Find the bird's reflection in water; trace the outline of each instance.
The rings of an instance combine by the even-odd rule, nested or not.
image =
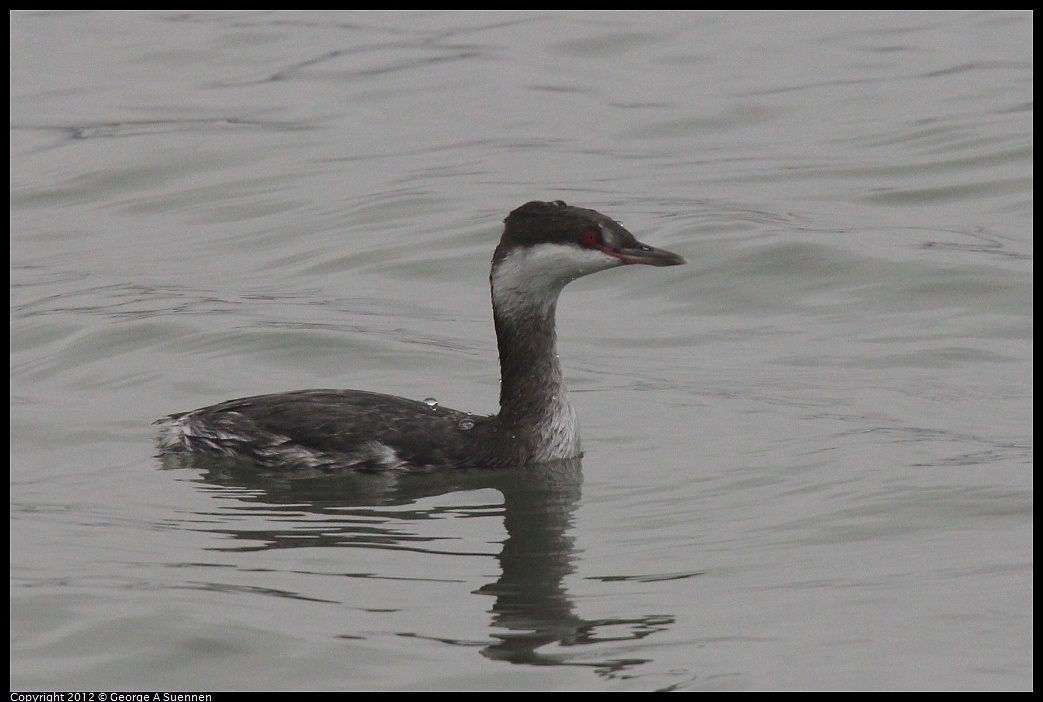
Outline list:
[[[200,471],[200,484],[252,510],[262,507],[267,515],[279,510],[318,517],[314,522],[266,520],[265,529],[234,530],[225,522],[213,529],[243,542],[236,550],[260,550],[305,547],[351,547],[414,551],[433,554],[448,553],[433,547],[432,539],[418,535],[410,522],[435,516],[439,509],[460,511],[459,505],[417,507],[415,513],[404,507],[459,492],[493,488],[502,495],[502,513],[507,536],[498,555],[500,577],[477,588],[476,594],[493,597],[491,631],[487,638],[469,641],[437,639],[445,643],[479,648],[487,658],[521,664],[590,666],[603,675],[613,676],[648,661],[640,658],[604,658],[593,649],[595,644],[639,639],[671,626],[673,616],[653,615],[597,619],[578,618],[565,586],[565,577],[575,571],[576,552],[571,530],[573,516],[581,497],[581,459],[506,469],[457,470],[426,474],[348,474],[303,476],[261,471],[256,468],[196,457],[164,457],[166,468],[192,468]],[[489,516],[489,510],[480,510],[480,516]]]

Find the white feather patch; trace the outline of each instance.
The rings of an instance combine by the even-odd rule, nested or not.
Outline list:
[[[551,244],[543,244],[535,246],[517,249],[498,262],[491,277],[494,304],[503,315],[512,316],[524,310],[536,310],[545,314],[555,304],[563,287],[573,280],[592,273],[622,265],[621,261],[594,249],[584,249],[574,246]]]

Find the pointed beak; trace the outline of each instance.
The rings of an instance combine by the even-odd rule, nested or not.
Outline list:
[[[662,267],[685,264],[687,259],[675,253],[643,244],[635,241],[633,245],[618,249],[606,246],[601,247],[602,251],[608,255],[619,259],[625,264],[644,264]]]

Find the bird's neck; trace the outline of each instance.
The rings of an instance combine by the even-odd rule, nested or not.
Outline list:
[[[561,285],[539,289],[497,286],[494,274],[493,296],[494,318],[500,359],[501,377],[499,422],[510,431],[513,426],[529,438],[531,449],[541,461],[581,455],[577,422],[564,381],[556,347],[555,312]]]

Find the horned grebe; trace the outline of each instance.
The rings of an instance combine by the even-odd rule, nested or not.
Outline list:
[[[490,277],[493,313],[501,367],[500,412],[492,416],[478,416],[419,401],[357,390],[303,390],[233,400],[158,420],[166,427],[159,443],[163,452],[225,456],[269,468],[337,470],[404,471],[456,467],[498,467],[572,458],[582,455],[577,420],[564,383],[556,349],[555,307],[563,286],[584,275],[628,264],[670,266],[686,263],[682,256],[640,243],[629,231],[602,213],[557,202],[530,202],[509,213],[501,240],[494,253]]]

